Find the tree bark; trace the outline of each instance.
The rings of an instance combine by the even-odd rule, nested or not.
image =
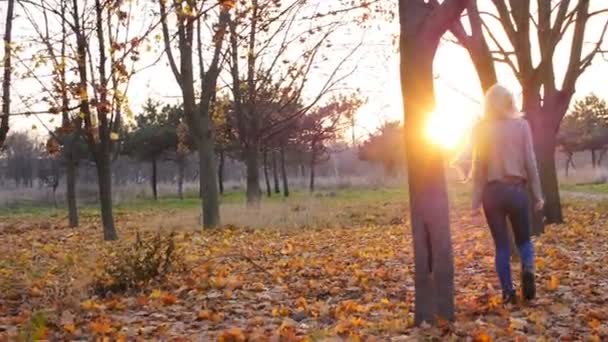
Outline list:
[[[534,146],[545,203],[544,216],[544,222],[550,224],[559,223],[563,223],[563,218],[555,158],[555,153],[557,145],[557,134],[560,123],[567,110],[572,95],[556,92],[551,96],[545,96],[541,107],[539,100],[532,99],[528,105],[524,108],[533,133]],[[535,218],[534,222],[540,222],[543,218]]]
[[[313,141],[311,152],[310,167],[309,165],[310,171],[309,190],[312,194],[315,190],[315,171],[316,155],[316,151],[314,142]]]
[[[592,168],[594,168],[595,169],[597,165],[595,149],[591,149],[591,154]]]
[[[261,191],[259,183],[258,146],[252,143],[246,150],[246,157],[245,155],[246,163],[247,185],[246,194],[247,206],[252,207],[258,207],[260,203],[261,199]]]
[[[77,204],[76,193],[77,167],[77,163],[70,158],[66,162],[66,193],[68,209],[69,226],[73,228],[78,227],[79,223]]]
[[[157,186],[157,163],[156,159],[152,159],[151,164],[152,168],[151,183],[153,198],[156,201],[158,199]]]
[[[290,194],[288,182],[288,178],[286,168],[285,154],[285,150],[284,146],[281,146],[280,150],[281,166],[281,171],[283,183],[283,191],[284,197],[289,197]]]
[[[7,10],[6,17],[4,41],[4,54],[2,92],[3,90],[2,99],[2,110],[0,122],[0,146],[1,148],[8,134],[9,128],[10,106],[10,92],[12,68],[11,64],[12,44],[12,26],[15,0],[9,0]]]
[[[220,151],[219,154],[219,161],[217,173],[218,173],[219,192],[222,196],[224,193],[224,166],[225,160],[224,151]]]
[[[178,181],[177,179],[178,185],[178,197],[181,201],[182,200],[184,199],[183,192],[183,188],[185,169],[185,157],[181,156],[179,156],[177,161],[178,167]]]
[[[268,171],[268,166],[267,149],[265,148],[263,152],[263,169],[265,181],[267,196],[269,199],[272,195],[272,190],[270,182],[270,179]]]
[[[561,205],[555,160],[556,138],[554,133],[550,131],[544,131],[542,128],[538,127],[534,136],[535,148],[542,188],[545,199],[545,203],[544,214],[546,223],[563,223],[563,219]]]
[[[111,168],[109,154],[105,153],[99,153],[96,159],[96,166],[98,179],[99,197],[101,208],[102,223],[103,227],[104,240],[109,241],[117,240],[118,238],[113,218],[112,197],[111,187],[112,189]]]
[[[199,146],[200,179],[200,183],[202,186],[202,194],[203,226],[206,228],[214,228],[220,226],[219,196],[218,191],[218,182],[216,178],[216,167],[213,143],[209,141],[210,135],[208,128],[203,135],[205,137],[200,148]],[[209,122],[205,123],[206,127],[210,127]]]
[[[276,151],[272,150],[272,168],[274,184],[274,191],[277,195],[281,193],[279,181],[277,166],[276,155]]]
[[[434,109],[435,101],[433,62],[441,36],[457,21],[467,2],[463,0],[447,0],[435,7],[425,1],[401,0],[399,4],[400,24],[400,56],[402,95],[403,99],[411,223],[413,238],[415,273],[415,323],[434,322],[438,319],[454,320],[454,268],[449,215],[449,206],[447,194],[443,155],[438,147],[429,143],[424,134],[428,116]]]

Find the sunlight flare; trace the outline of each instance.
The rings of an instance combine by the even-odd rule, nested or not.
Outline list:
[[[439,108],[430,115],[427,122],[425,134],[429,141],[445,150],[454,151],[460,148],[468,142],[468,138],[472,128],[477,118],[474,114],[467,112],[458,113],[451,110],[447,110],[443,108]]]

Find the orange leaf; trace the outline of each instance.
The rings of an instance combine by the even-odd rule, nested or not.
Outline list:
[[[99,317],[94,321],[90,323],[90,327],[92,332],[98,335],[105,335],[111,332],[112,328],[111,322],[109,318],[103,317]]]
[[[162,303],[167,306],[175,304],[178,300],[176,296],[172,294],[165,292],[161,295],[161,299],[160,297]]]
[[[556,290],[559,286],[559,284],[560,282],[558,277],[554,275],[552,275],[547,284],[547,289],[551,291],[552,291]]]
[[[74,323],[64,324],[63,328],[66,332],[70,334],[74,334],[76,327]]]
[[[211,312],[208,310],[200,310],[197,315],[197,319],[200,320],[209,320],[211,317]]]
[[[220,334],[218,338],[218,342],[245,342],[246,338],[242,330],[238,328],[232,328],[230,329],[225,331]]]
[[[596,330],[601,326],[601,322],[598,320],[594,318],[590,320],[588,324],[590,325],[588,326],[594,330]]]
[[[473,341],[476,342],[491,342],[492,340],[492,339],[487,333],[483,332],[480,332],[476,334]]]

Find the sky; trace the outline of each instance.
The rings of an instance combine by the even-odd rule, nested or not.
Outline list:
[[[399,30],[398,18],[390,22],[384,18],[374,18],[367,29],[352,27],[342,33],[334,39],[332,50],[326,52],[331,59],[338,60],[361,40],[362,46],[345,69],[357,68],[355,72],[342,86],[345,90],[359,89],[368,102],[356,115],[356,134],[359,139],[365,137],[386,121],[403,120],[399,75],[399,60],[398,49],[394,42]],[[480,113],[480,103],[483,97],[475,71],[467,52],[461,47],[446,39],[441,45],[434,62],[438,111],[465,120]],[[147,98],[176,103],[179,99],[180,92],[164,57],[162,62],[135,76],[129,89],[130,101],[135,112]],[[594,62],[578,80],[576,98],[580,98],[591,92],[608,99],[608,62],[598,56]],[[568,32],[558,48],[555,58],[558,80],[561,80],[569,55],[569,42],[572,32]],[[585,50],[590,49],[608,17],[604,15],[597,17],[588,24]],[[498,81],[510,88],[519,97],[521,93],[518,83],[506,66],[498,64]],[[15,131],[24,130],[31,130],[32,125],[38,123],[38,119],[33,117],[12,119],[12,126]],[[14,92],[23,93],[39,91],[33,82],[19,81],[14,84]],[[27,25],[21,17],[17,19],[15,37],[27,34]],[[481,10],[494,11],[490,0],[477,1]],[[3,32],[6,3],[0,2],[0,22]],[[606,0],[591,0],[592,9],[600,8]],[[490,20],[489,25],[493,31],[502,32],[500,25]],[[25,110],[18,103],[13,106],[13,111]],[[312,94],[317,85],[312,81],[309,90]],[[327,0],[318,0],[321,7],[328,4]],[[328,70],[321,70],[319,75],[321,80]],[[151,55],[143,58],[155,59],[157,55]],[[501,41],[506,41],[506,37],[498,35]],[[537,43],[533,40],[533,46]]]

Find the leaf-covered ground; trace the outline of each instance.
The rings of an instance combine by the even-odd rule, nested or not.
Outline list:
[[[162,282],[155,282],[141,289],[102,298],[95,293],[91,285],[114,249],[133,242],[136,231],[152,230],[147,225],[155,215],[168,215],[162,212],[139,211],[121,215],[118,219],[122,241],[117,243],[102,243],[98,220],[85,217],[82,229],[73,230],[65,227],[63,218],[38,219],[6,218],[0,224],[0,340],[47,338],[53,340],[85,339],[136,340],[168,340],[279,341],[320,340],[337,338],[385,341],[417,340],[425,337],[450,338],[458,340],[608,340],[608,231],[605,207],[592,201],[572,203],[566,208],[567,224],[548,228],[548,232],[536,241],[539,298],[534,302],[505,309],[500,304],[498,283],[493,268],[493,246],[488,232],[480,218],[471,219],[460,209],[453,209],[453,240],[456,269],[457,322],[436,327],[413,327],[413,258],[409,228],[398,218],[405,210],[398,200],[359,204],[350,199],[330,209],[336,217],[349,218],[295,229],[227,227],[216,231],[181,230],[176,234],[177,246],[184,257],[187,271],[174,273]],[[306,205],[287,203],[293,211],[307,211]],[[514,263],[515,280],[519,269]]]

